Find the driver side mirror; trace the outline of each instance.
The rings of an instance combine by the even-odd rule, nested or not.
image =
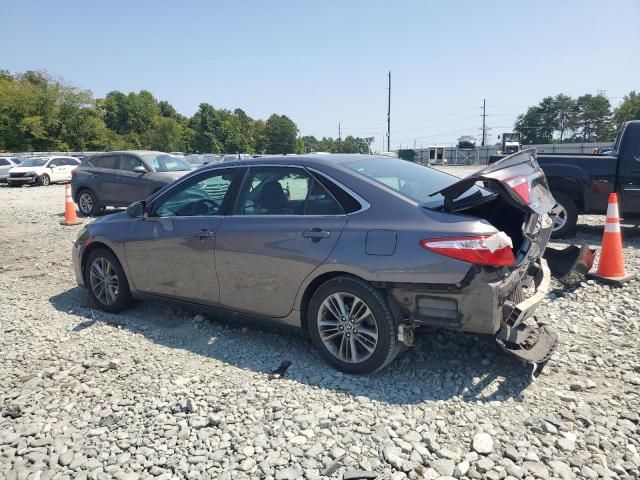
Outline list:
[[[133,218],[143,218],[145,213],[146,201],[139,201],[129,205],[126,210],[128,215]]]
[[[139,165],[133,168],[133,172],[137,173],[141,173],[143,174],[147,172],[146,168],[143,166]]]

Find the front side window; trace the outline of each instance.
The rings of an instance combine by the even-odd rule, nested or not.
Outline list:
[[[167,154],[144,154],[143,158],[152,165],[156,172],[164,172],[187,171],[192,169],[191,165],[181,157]]]
[[[312,177],[303,168],[285,167],[257,167],[251,169],[238,200],[235,213],[239,215],[340,215],[345,213],[340,205],[323,186]]]
[[[152,209],[152,216],[161,217],[204,216],[216,216],[221,214],[230,194],[232,183],[238,177],[237,169],[218,172],[210,172],[192,178],[178,185],[161,197]]]
[[[133,171],[135,167],[144,166],[140,160],[134,157],[127,155],[121,156],[120,167],[121,170],[129,171]]]

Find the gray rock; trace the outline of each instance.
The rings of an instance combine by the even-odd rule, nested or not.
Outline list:
[[[475,435],[473,439],[473,448],[477,453],[482,454],[490,454],[493,450],[493,441],[492,437],[488,434],[483,432]]]

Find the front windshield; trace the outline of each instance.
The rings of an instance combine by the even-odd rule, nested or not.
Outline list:
[[[20,165],[22,167],[39,167],[43,166],[47,163],[47,159],[33,158],[29,159],[27,159],[23,161]]]
[[[166,172],[185,171],[192,170],[192,166],[181,157],[167,154],[151,154],[147,155],[144,155],[145,159],[151,163],[154,169],[158,172]]]
[[[399,159],[384,157],[375,157],[371,158],[343,163],[344,166],[390,188],[428,208],[440,208],[444,202],[444,198],[441,194],[430,196],[434,192],[441,190],[459,180],[458,178],[435,169]],[[458,201],[463,200],[472,195],[490,196],[492,193],[477,186],[472,186]]]

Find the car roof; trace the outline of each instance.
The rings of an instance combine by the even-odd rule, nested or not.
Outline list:
[[[159,154],[177,156],[166,152],[157,151],[149,150],[121,150],[119,151],[115,151],[103,152],[97,153],[91,156],[105,155],[118,154],[132,154],[136,155],[149,154]]]
[[[205,171],[206,169],[223,168],[231,166],[249,166],[272,165],[297,165],[310,167],[327,165],[328,164],[336,166],[353,161],[372,159],[376,159],[395,160],[400,161],[400,159],[392,159],[388,156],[361,154],[324,154],[320,155],[312,154],[305,154],[301,155],[275,155],[229,161],[222,163],[210,164],[202,168],[200,171]]]

